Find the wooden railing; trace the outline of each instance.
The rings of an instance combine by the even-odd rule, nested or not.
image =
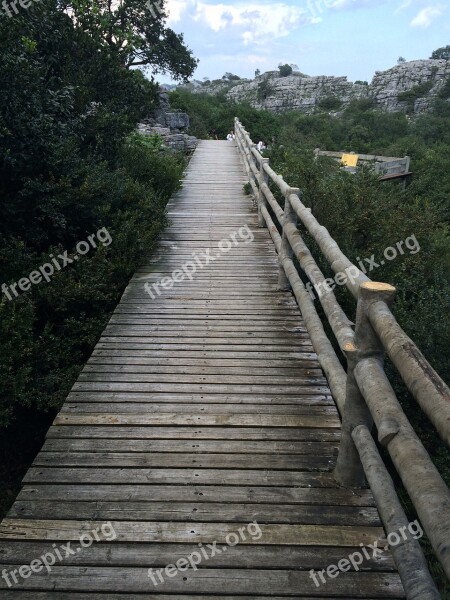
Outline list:
[[[321,226],[301,200],[300,190],[289,186],[269,165],[269,160],[260,154],[242,124],[235,119],[236,141],[257,203],[259,226],[267,226],[278,253],[280,266],[278,285],[280,289],[291,288],[298,303],[320,363],[325,373],[342,418],[342,435],[335,473],[336,482],[349,487],[363,487],[366,478],[372,490],[387,533],[395,535],[409,524],[392,482],[371,433],[375,423],[379,443],[386,448],[412,502],[436,555],[450,579],[450,492],[407,418],[385,373],[383,363],[386,352],[409,390],[445,442],[450,446],[450,389],[434,370],[414,343],[400,327],[390,309],[396,289],[388,284],[373,282],[344,255],[325,227]],[[409,539],[392,546],[391,550],[409,600],[430,600],[440,598],[418,541]],[[356,322],[355,327],[347,317],[304,241],[297,225],[298,221],[314,240],[339,280],[357,300]],[[318,295],[325,315],[346,362],[344,368],[325,332],[323,324],[303,280],[328,291]],[[269,188],[269,179],[284,196],[284,211]],[[271,212],[278,222],[279,228],[273,223]]]

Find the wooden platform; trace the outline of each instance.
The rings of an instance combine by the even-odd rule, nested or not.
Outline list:
[[[317,598],[404,598],[403,588],[389,556],[363,561],[358,572],[344,572],[317,588],[309,570],[322,570],[361,549],[360,544],[383,544],[383,530],[370,492],[340,489],[331,477],[341,430],[338,415],[292,294],[276,290],[278,259],[267,230],[258,229],[255,210],[242,190],[245,180],[235,147],[229,142],[201,141],[187,171],[183,187],[167,208],[170,221],[157,251],[136,273],[26,477],[16,502],[0,527],[0,568],[8,573],[70,542],[74,551],[47,570],[34,573],[9,587],[5,578],[0,579],[1,600],[128,600],[135,599],[174,600]],[[156,283],[207,250],[215,261],[152,298],[143,285]],[[220,551],[208,559],[155,585],[148,574],[217,542]],[[117,538],[80,548],[80,535],[111,521]],[[229,252],[221,251],[218,244],[227,239],[233,243]],[[230,533],[240,535],[238,545],[227,545]],[[250,536],[248,524],[254,520],[259,524]]]

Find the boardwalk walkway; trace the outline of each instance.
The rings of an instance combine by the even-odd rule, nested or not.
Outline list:
[[[276,290],[278,268],[276,253],[267,230],[258,228],[255,209],[242,190],[245,180],[235,147],[229,142],[202,141],[189,166],[182,190],[172,199],[168,209],[170,221],[157,252],[135,274],[93,354],[49,432],[45,444],[25,478],[22,491],[0,529],[0,562],[8,575],[0,580],[0,599],[123,600],[150,598],[158,600],[297,598],[403,598],[403,590],[390,557],[365,560],[358,571],[342,573],[317,587],[308,570],[322,570],[384,536],[371,493],[337,488],[332,475],[341,423],[292,294]],[[159,576],[156,571],[194,552],[204,552],[199,568]],[[54,566],[22,576],[13,570],[53,552]],[[191,270],[197,255],[197,273],[164,288],[152,286],[179,269]],[[99,540],[88,547],[89,537],[79,536],[100,527]],[[70,552],[55,553],[70,541]]]

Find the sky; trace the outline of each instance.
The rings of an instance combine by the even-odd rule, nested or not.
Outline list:
[[[321,75],[348,76],[350,81],[361,80],[370,81],[377,70],[385,70],[395,65],[400,55],[407,60],[429,58],[433,50],[450,44],[450,0],[276,0],[272,2],[265,0],[165,0],[169,15],[168,25],[178,33],[183,33],[186,44],[200,61],[193,78],[201,80],[205,78],[216,79],[228,72],[253,79],[256,68],[261,71],[276,70],[280,63],[297,64],[300,71],[312,76]],[[159,77],[160,82],[170,82],[167,77]]]

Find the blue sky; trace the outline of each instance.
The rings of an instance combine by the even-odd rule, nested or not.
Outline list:
[[[170,15],[168,23],[176,32],[184,34],[186,43],[201,61],[194,78],[219,78],[228,71],[243,77],[253,77],[255,69],[263,71],[276,69],[280,62],[298,65],[300,70],[309,75],[346,75],[351,80],[371,80],[376,70],[385,70],[395,65],[399,56],[412,60],[429,57],[436,48],[450,44],[450,0],[278,0],[271,2],[264,0],[165,0]],[[160,81],[168,81],[164,76]]]

